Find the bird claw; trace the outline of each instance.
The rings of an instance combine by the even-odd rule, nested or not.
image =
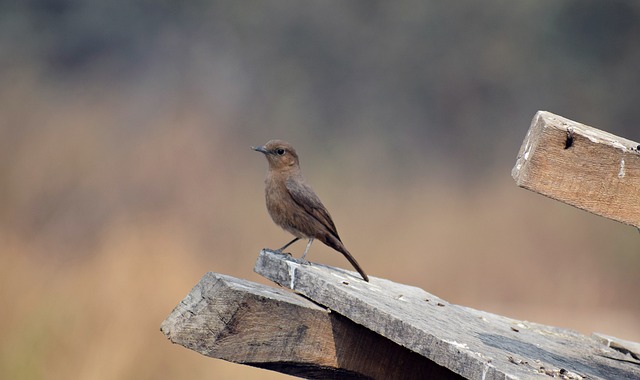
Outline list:
[[[293,258],[297,261],[304,265],[310,265],[311,261],[306,260],[304,256],[296,260],[290,252],[285,252],[281,249],[277,249],[275,250],[268,248],[263,248],[263,251],[271,252],[272,253],[285,255],[289,256]]]
[[[283,252],[283,250],[281,249],[274,250],[269,248],[263,248],[263,251],[265,251],[277,254],[282,254],[290,256],[292,256],[292,254],[288,252]]]

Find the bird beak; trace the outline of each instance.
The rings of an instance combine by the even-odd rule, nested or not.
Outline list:
[[[260,152],[264,154],[268,154],[268,150],[263,146],[260,146],[256,147],[251,147],[252,150]]]

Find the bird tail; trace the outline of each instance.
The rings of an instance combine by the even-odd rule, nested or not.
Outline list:
[[[369,282],[369,278],[361,267],[356,260],[344,246],[341,241],[332,236],[329,236],[325,244],[329,246],[343,254],[350,263],[357,271],[362,277],[365,281]]]

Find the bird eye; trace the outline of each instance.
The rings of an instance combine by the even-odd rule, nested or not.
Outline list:
[[[277,148],[279,149],[276,149],[276,154],[281,156],[285,154],[285,149],[281,148]]]

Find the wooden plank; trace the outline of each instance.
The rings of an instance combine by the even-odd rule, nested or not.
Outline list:
[[[460,380],[460,376],[399,345],[367,329],[300,296],[281,289],[277,289],[219,274],[207,273],[162,324],[161,331],[173,342],[207,356],[276,371],[300,377],[320,379],[413,379],[436,378]]]
[[[517,185],[593,213],[640,228],[640,144],[545,111],[538,111],[535,116],[521,147],[512,173]]]
[[[629,355],[636,360],[640,361],[640,343],[630,341],[621,339],[607,335],[598,333],[594,333],[593,335],[595,339],[608,346],[616,350]]]
[[[360,280],[356,273],[318,264],[304,263],[289,256],[262,250],[255,267],[256,272],[323,305],[456,373],[468,379],[539,379],[541,374],[572,379],[607,379],[640,378],[640,361],[600,343],[595,339],[572,331],[509,318],[449,303],[421,289],[373,277],[370,283]]]

